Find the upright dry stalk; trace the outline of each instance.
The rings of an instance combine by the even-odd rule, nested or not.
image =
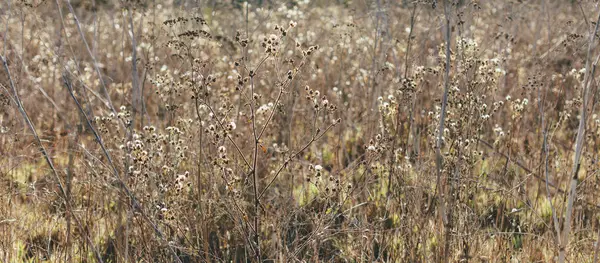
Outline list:
[[[111,168],[117,182],[126,196],[130,199],[133,209],[140,214],[143,219],[151,226],[157,236],[161,241],[165,241],[165,237],[162,231],[157,226],[146,214],[134,194],[132,193],[123,180],[108,150],[99,134],[91,123],[90,119],[85,112],[79,101],[75,96],[71,83],[66,73],[63,76],[64,83],[67,89],[69,94],[75,103],[80,114],[85,118],[87,126],[93,134],[96,141],[99,145],[108,162],[108,167]],[[167,244],[166,247],[173,256],[176,262],[183,263],[171,245]]]
[[[547,201],[549,202],[552,214],[553,220],[554,225],[556,233],[556,241],[559,247],[561,247],[562,240],[561,239],[560,228],[557,217],[555,208],[553,204],[552,199],[551,193],[549,185],[549,154],[547,136],[547,129],[544,117],[543,110],[543,106],[540,106],[540,112],[542,120],[543,142],[544,166],[545,183],[546,195]],[[539,104],[542,104],[541,100]]]
[[[131,7],[129,5],[128,10],[128,17],[130,28],[129,34],[131,42],[132,48],[132,97],[131,102],[132,100],[133,115],[132,122],[131,126],[134,127],[135,117],[138,110],[138,105],[139,107],[141,99],[140,88],[138,83],[137,56],[137,45],[135,37],[133,20]]]
[[[594,252],[593,263],[597,263],[598,261],[598,254],[600,243],[600,239],[599,237],[594,245]],[[598,231],[598,236],[600,236],[600,227]]]
[[[67,5],[72,15],[79,34],[85,46],[88,53],[92,60],[94,68],[98,76],[100,83],[105,94],[108,105],[111,111],[116,115],[116,111],[114,107],[105,83],[98,65],[96,58],[91,50],[89,45],[81,28],[80,22],[70,2],[70,0],[66,0]],[[56,0],[57,6],[61,6],[58,3],[59,0]]]
[[[58,188],[59,186],[60,195],[63,199],[68,214],[73,216],[73,218],[80,230],[84,229],[80,220],[71,212],[73,211],[69,197],[69,195],[65,189],[56,170],[53,162],[42,142],[21,101],[20,100],[16,87],[11,76],[7,61],[5,55],[1,55],[0,58],[8,77],[10,87],[13,93],[15,103],[24,120],[32,133],[34,138],[54,176],[57,182]],[[91,248],[98,262],[103,262],[101,256],[88,235],[82,232],[88,244]],[[6,32],[4,37],[6,41]]]
[[[3,36],[3,52],[0,58],[7,74],[8,81],[9,86],[12,90],[14,102],[31,132],[38,146],[53,174],[57,183],[59,190],[59,195],[63,198],[66,209],[66,213],[69,219],[72,216],[77,225],[80,230],[84,228],[77,216],[73,214],[73,209],[70,200],[70,189],[66,190],[65,186],[62,183],[59,175],[50,156],[47,151],[40,138],[20,99],[17,89],[12,78],[6,57],[7,50],[8,30],[8,26],[11,12],[11,1],[9,0],[7,7],[7,14],[5,30]],[[82,234],[92,250],[97,261],[102,263],[103,262],[99,252],[96,248],[93,242],[87,233],[82,232]]]
[[[410,54],[413,33],[415,21],[416,12],[417,8],[417,2],[415,2],[413,8],[411,12],[410,25],[409,34],[407,40],[407,49],[405,55],[405,59],[404,57],[405,63],[404,77],[405,79],[408,77],[409,65],[409,52]]]
[[[548,130],[545,115],[544,116],[545,110],[545,100],[546,96],[545,92],[542,97],[542,88],[538,88],[538,104],[540,115],[541,127],[543,139],[542,148],[544,171],[544,175],[545,181],[544,183],[546,191],[546,197],[551,209],[552,217],[555,230],[556,238],[556,243],[559,248],[561,245],[561,238],[560,227],[555,208],[553,204],[551,190],[550,192],[549,177],[549,160],[548,137]],[[535,54],[538,40],[540,34],[541,28],[539,25],[536,25],[536,29],[532,51],[533,54]],[[545,1],[543,0],[542,3],[542,9],[544,13],[547,13]]]
[[[255,252],[255,258],[256,262],[261,262],[260,233],[260,225],[259,196],[257,172],[257,163],[259,142],[257,134],[255,109],[254,90],[254,78],[257,70],[267,57],[265,57],[259,64],[254,71],[250,70],[249,75],[251,88],[250,101],[250,105],[252,125],[253,149],[253,160],[251,170],[250,172],[252,176],[254,197],[254,234],[253,241],[256,247]],[[249,3],[245,1],[245,29],[246,39],[249,39]],[[245,53],[244,58],[247,64],[249,60],[248,55],[248,47],[244,49]]]
[[[445,25],[444,29],[445,47],[445,57],[444,91],[442,101],[439,126],[436,147],[436,171],[437,173],[436,186],[438,198],[439,212],[445,227],[449,223],[445,213],[445,206],[442,193],[443,189],[441,185],[441,180],[443,165],[443,158],[441,152],[443,142],[444,126],[450,79],[449,80],[450,64],[450,20],[448,6],[448,1],[444,0],[444,9]],[[448,251],[444,251],[444,255],[447,260],[449,258]],[[445,231],[449,231],[447,228]],[[445,241],[449,243],[449,240]]]
[[[395,153],[398,146],[400,135],[400,128],[402,127],[402,123],[400,120],[401,114],[399,114],[401,105],[398,105],[398,112],[396,115],[395,133],[398,135],[393,137],[392,147],[391,151],[392,155],[389,161],[389,167],[391,167],[387,180],[388,182],[386,194],[386,200],[385,210],[386,212],[385,217],[387,219],[389,211],[388,207],[390,202],[392,189],[392,180],[394,175],[396,175],[397,159]],[[409,62],[408,63],[411,46],[411,41],[414,27],[414,23],[417,7],[417,3],[414,3],[410,19],[410,27],[409,34],[407,38],[407,48],[404,59],[405,63],[404,75],[404,79],[408,78]],[[406,156],[410,156],[408,149],[411,131],[413,126],[413,115],[416,98],[414,93],[409,114],[409,121],[406,136],[407,140],[405,145],[406,151]],[[387,231],[383,231],[382,244],[386,244]],[[400,66],[397,66],[397,76],[401,76],[400,70]]]
[[[381,32],[381,19],[382,21],[381,13],[382,13],[380,0],[376,0],[376,6],[377,4],[376,17],[375,36],[372,56],[372,65],[370,81],[371,89],[367,94],[372,101],[371,109],[374,111],[377,109],[377,98],[378,90],[377,92],[378,87],[376,81],[378,74],[377,70],[378,56],[378,46],[381,50],[381,46],[379,45]]]
[[[598,254],[600,243],[600,228],[597,233],[598,237],[594,245],[594,252],[593,263],[597,263],[598,261]],[[600,55],[599,54],[596,58],[594,63],[592,67],[592,71],[591,75],[593,76],[597,67],[598,63],[600,59]],[[594,112],[594,107],[596,103],[597,97],[596,98],[597,87],[596,87],[594,96],[594,100],[592,104],[591,112]]]
[[[569,237],[571,225],[571,220],[573,209],[573,205],[576,194],[578,175],[580,168],[580,159],[583,147],[584,137],[586,122],[586,114],[588,98],[588,90],[591,77],[590,75],[591,71],[591,56],[592,48],[595,42],[595,38],[600,22],[600,11],[596,22],[594,30],[590,32],[586,60],[582,94],[583,100],[580,110],[580,114],[579,125],[576,140],[576,146],[572,173],[572,177],[570,181],[570,188],[568,196],[566,212],[561,240],[562,242],[559,248],[559,257],[558,262],[561,263],[565,262],[566,254],[566,248],[569,242]]]
[[[254,94],[254,77],[257,71],[250,71],[251,99],[250,104],[252,124],[252,135],[254,144],[253,153],[253,158],[251,174],[252,174],[254,197],[254,237],[254,241],[256,248],[256,262],[261,262],[260,236],[260,227],[259,194],[258,187],[257,168],[257,164],[259,141],[257,134],[256,123],[255,103]]]
[[[557,237],[557,243],[560,247],[561,240],[560,239],[560,228],[554,206],[552,202],[552,198],[550,189],[549,178],[549,153],[547,136],[548,134],[548,130],[544,113],[545,110],[544,105],[546,94],[542,97],[541,90],[538,90],[538,95],[539,107],[541,123],[541,129],[543,134],[543,138],[542,151],[544,159],[544,173],[546,193],[546,197],[548,202],[549,202],[552,213],[553,220]]]
[[[257,174],[258,164],[258,153],[260,138],[266,129],[275,112],[276,106],[274,108],[269,118],[262,129],[259,132],[256,126],[256,114],[255,103],[256,101],[254,97],[255,91],[254,79],[258,71],[263,64],[269,57],[267,54],[259,63],[254,70],[249,70],[251,100],[250,105],[252,124],[253,152],[253,157],[251,174],[253,182],[254,202],[254,240],[256,247],[256,258],[257,262],[261,262],[260,235],[260,224],[261,220],[260,215],[260,193],[258,189],[259,179]],[[283,88],[281,88],[277,99],[274,105],[277,105],[283,93]]]
[[[130,125],[129,126],[128,141],[132,141],[133,131],[135,127],[135,122],[140,98],[139,91],[138,81],[137,62],[137,46],[135,37],[131,6],[128,6],[127,9],[129,24],[130,27],[129,34],[132,47],[132,83],[131,100],[133,112]],[[129,209],[125,209],[125,214],[124,231],[123,235],[124,239],[123,241],[124,249],[123,257],[124,255],[124,261],[127,262],[129,254],[129,225],[130,221],[129,214]],[[129,167],[130,158],[128,158],[126,162],[126,167]],[[125,174],[125,180],[128,181],[128,176],[129,175]]]

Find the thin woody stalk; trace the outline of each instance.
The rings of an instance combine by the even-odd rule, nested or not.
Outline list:
[[[139,212],[143,219],[151,226],[158,238],[164,241],[165,240],[165,236],[155,223],[151,221],[149,217],[145,214],[142,208],[137,199],[130,190],[125,183],[121,177],[117,168],[112,159],[112,158],[104,144],[102,139],[96,130],[92,125],[90,120],[77,99],[74,94],[70,81],[65,73],[63,76],[64,83],[67,89],[69,94],[75,103],[77,107],[79,112],[83,115],[86,121],[87,126],[92,132],[97,142],[101,148],[115,177],[121,188],[125,194],[131,201],[133,208],[136,212]],[[173,256],[176,260],[176,262],[182,263],[181,259],[170,245],[167,245],[168,250]]]
[[[595,42],[595,37],[599,27],[600,19],[600,11],[596,22],[594,30],[590,33],[586,58],[585,74],[584,77],[582,94],[583,100],[580,110],[579,126],[577,132],[575,153],[572,172],[572,177],[570,181],[570,188],[568,196],[566,212],[562,236],[560,240],[562,241],[559,248],[559,255],[558,262],[561,263],[565,262],[566,254],[566,248],[569,242],[569,238],[571,225],[571,219],[573,211],[573,205],[576,194],[578,179],[578,175],[580,168],[580,159],[583,149],[587,110],[588,93],[591,77],[591,58],[592,48]]]
[[[445,63],[444,86],[444,90],[442,100],[438,133],[436,145],[436,170],[437,176],[436,183],[436,187],[439,203],[439,208],[438,212],[442,219],[444,226],[448,224],[443,197],[443,188],[441,184],[442,171],[443,167],[443,158],[441,153],[441,149],[443,145],[444,124],[446,113],[446,109],[448,98],[449,89],[450,57],[451,56],[450,49],[450,22],[448,0],[444,0],[444,11],[445,25],[444,29],[445,47]],[[448,251],[444,251],[447,260]],[[450,231],[449,229],[445,229],[445,231]],[[445,241],[449,243],[449,240]]]
[[[73,218],[79,229],[84,229],[78,217],[72,213],[73,209],[69,197],[69,195],[65,189],[57,172],[53,162],[42,142],[20,99],[11,75],[5,56],[0,56],[8,77],[9,85],[13,92],[14,100],[17,105],[18,109],[27,125],[32,133],[36,142],[40,149],[57,182],[59,188],[60,194],[63,199],[68,212]],[[89,235],[85,234],[84,236],[88,244],[91,248],[98,262],[103,262],[99,252],[95,246]]]

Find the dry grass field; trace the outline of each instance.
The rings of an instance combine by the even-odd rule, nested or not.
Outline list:
[[[0,262],[551,262],[599,262],[600,200],[600,125],[597,63],[600,59],[600,3],[594,0],[253,0],[248,3],[237,0],[0,0],[0,253]]]

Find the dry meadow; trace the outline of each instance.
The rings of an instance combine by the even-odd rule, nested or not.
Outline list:
[[[278,0],[228,1],[174,0],[0,0],[0,262],[544,262],[597,262],[600,224],[600,126],[597,64],[600,58],[600,4],[593,0]]]

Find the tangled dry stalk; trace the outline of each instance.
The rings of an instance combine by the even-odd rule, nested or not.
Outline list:
[[[597,113],[600,7],[596,1],[508,1],[404,0],[334,1],[312,0],[276,1],[86,1],[66,0],[44,1],[5,0],[0,6],[0,57],[3,63],[0,75],[0,262],[547,262],[597,262],[600,231],[598,153],[600,146],[600,118]]]

